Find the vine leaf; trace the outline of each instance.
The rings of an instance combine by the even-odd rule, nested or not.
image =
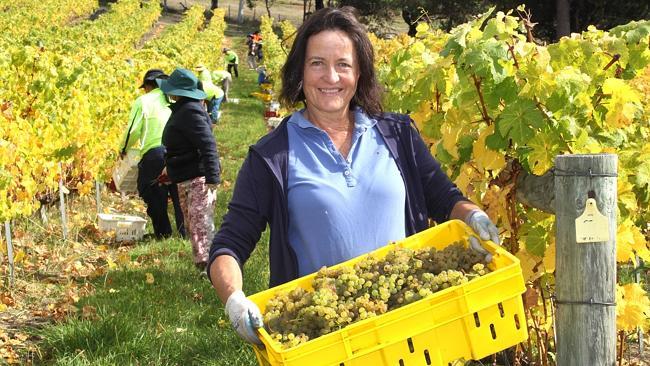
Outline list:
[[[514,143],[525,144],[535,136],[536,130],[542,127],[544,123],[544,118],[531,100],[521,100],[516,103],[510,104],[505,108],[498,118],[497,123],[499,133],[504,137],[512,139]]]

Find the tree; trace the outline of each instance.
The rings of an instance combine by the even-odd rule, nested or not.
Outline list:
[[[244,0],[240,0],[239,3],[238,14],[237,18],[237,22],[240,24],[242,24],[244,20],[243,11],[244,13]]]
[[[570,35],[570,0],[556,0],[556,22],[557,26],[556,31],[556,38],[558,39],[564,36]]]
[[[324,7],[324,1],[322,0],[315,0],[315,10],[323,9]]]
[[[606,30],[631,21],[650,18],[650,2],[646,1],[614,2],[606,0],[564,0],[548,1],[526,0],[522,3],[532,12],[532,21],[537,24],[535,28],[535,37],[550,41],[557,40],[562,36],[585,31],[589,25],[593,25],[600,29]],[[514,0],[492,0],[491,4],[496,5],[499,10],[509,10],[514,8],[522,2]]]
[[[217,8],[218,8],[219,4],[218,6],[218,0],[211,0],[211,5],[210,9],[213,10]]]

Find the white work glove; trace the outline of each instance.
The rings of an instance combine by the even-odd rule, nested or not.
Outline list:
[[[468,214],[465,221],[482,240],[490,240],[497,244],[500,244],[500,240],[498,236],[498,230],[495,224],[490,219],[486,213],[481,210],[475,209]],[[492,260],[492,256],[480,243],[476,237],[471,236],[469,239],[470,243],[470,248],[475,251],[484,255],[486,262],[490,262]]]
[[[243,291],[237,290],[229,296],[226,302],[225,309],[232,326],[236,331],[240,337],[249,342],[261,345],[262,343],[257,334],[256,329],[263,327],[263,318],[259,309],[258,306],[246,297]]]

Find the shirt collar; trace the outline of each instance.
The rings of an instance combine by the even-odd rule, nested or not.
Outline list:
[[[359,106],[353,108],[353,113],[355,121],[355,130],[366,130],[372,127],[378,122],[373,118],[366,114]],[[292,123],[296,125],[301,128],[305,129],[312,128],[320,131],[321,129],[316,126],[311,122],[304,117],[304,113],[305,109],[301,109],[290,116],[288,123]]]

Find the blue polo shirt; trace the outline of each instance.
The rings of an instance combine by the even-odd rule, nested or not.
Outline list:
[[[406,193],[403,179],[394,160],[376,126],[376,121],[357,108],[354,112],[355,124],[350,151],[347,160],[340,154],[327,134],[304,118],[302,111],[293,113],[287,123],[289,148],[288,163],[288,199],[289,221],[288,227],[289,243],[297,255],[299,276],[303,276],[318,270],[323,266],[330,266],[358,256],[405,237],[405,215]]]

